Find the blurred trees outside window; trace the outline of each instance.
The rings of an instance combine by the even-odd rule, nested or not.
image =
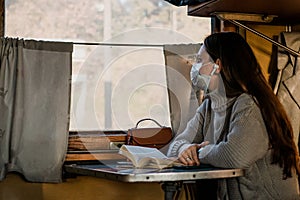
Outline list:
[[[72,89],[70,130],[125,130],[134,126],[139,119],[146,117],[151,117],[157,120],[163,125],[170,126],[170,119],[163,49],[163,44],[196,43],[202,42],[205,37],[210,34],[210,18],[191,17],[187,15],[187,7],[176,7],[163,0],[95,0],[91,1],[81,0],[5,0],[5,36],[39,40],[74,42],[72,69]]]

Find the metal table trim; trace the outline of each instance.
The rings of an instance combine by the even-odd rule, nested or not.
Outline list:
[[[181,181],[186,181],[206,179],[234,178],[244,175],[244,170],[240,169],[221,169],[217,168],[213,169],[189,169],[183,170],[165,169],[161,170],[155,169],[125,169],[117,171],[110,171],[111,168],[100,168],[84,165],[83,166],[74,164],[72,165],[65,165],[65,171],[69,173],[91,176],[95,177],[104,178],[117,181],[128,182],[158,182]]]

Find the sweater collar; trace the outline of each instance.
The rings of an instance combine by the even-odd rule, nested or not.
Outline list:
[[[226,95],[219,92],[218,93],[218,89],[207,94],[207,96],[211,101],[211,107],[213,111],[219,112],[226,111],[227,108],[232,105],[237,97],[230,98],[226,97]]]

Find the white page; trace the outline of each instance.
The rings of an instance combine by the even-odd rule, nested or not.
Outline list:
[[[129,153],[133,154],[136,158],[151,157],[162,159],[167,159],[168,157],[166,156],[157,149],[156,148],[152,148],[137,146],[127,145],[123,145],[122,148],[125,148]]]

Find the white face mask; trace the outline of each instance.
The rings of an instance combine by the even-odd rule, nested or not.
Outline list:
[[[210,81],[212,76],[219,67],[217,64],[214,64],[214,66],[212,72],[211,71],[210,75],[203,74],[199,74],[199,71],[202,66],[202,63],[197,63],[192,66],[190,74],[192,83],[194,85],[194,89],[197,90],[204,90],[204,92],[207,92],[208,90]]]
[[[209,55],[206,50],[204,44],[199,50],[196,63],[194,64],[193,65],[190,72],[190,77],[193,84],[195,90],[204,90],[204,92],[208,92],[209,84],[212,76],[219,67],[217,64],[215,64],[213,60]],[[211,72],[206,71],[212,68],[211,67],[213,64],[213,68]],[[200,68],[203,73],[201,75],[200,72]]]

